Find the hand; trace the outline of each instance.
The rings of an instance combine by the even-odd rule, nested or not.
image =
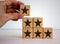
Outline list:
[[[0,15],[0,27],[5,24],[8,20],[17,20],[23,18],[23,15],[19,13],[21,12],[18,11],[20,11],[19,7],[20,9],[20,5],[24,5],[24,3],[14,0],[6,0],[6,1],[1,3],[0,8],[0,12],[1,10]]]
[[[16,1],[12,1],[9,3],[7,3],[9,1],[6,1],[6,9],[7,16],[10,20],[11,19],[17,20],[22,18],[23,16],[24,15],[20,14],[20,11],[19,13],[20,9],[20,5],[25,5],[21,2]],[[9,14],[9,15],[8,16],[8,14]]]

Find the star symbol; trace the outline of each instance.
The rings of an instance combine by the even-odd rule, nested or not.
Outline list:
[[[27,15],[28,8],[27,10],[25,6],[23,10],[22,8],[23,14],[26,13]]]
[[[35,31],[36,37],[39,36],[40,38],[41,31],[40,33],[38,29],[36,33]]]
[[[35,21],[36,25],[36,26],[40,26],[41,21],[40,21],[37,19],[36,23]]]
[[[31,31],[30,33],[27,29],[27,32],[23,32],[27,35],[25,37],[29,36],[30,38]]]
[[[30,24],[31,22],[27,19],[26,23],[25,21],[26,25],[26,26],[30,26]]]
[[[48,29],[46,33],[45,31],[46,37],[49,36],[50,38],[50,34],[53,32],[49,32],[49,31]]]

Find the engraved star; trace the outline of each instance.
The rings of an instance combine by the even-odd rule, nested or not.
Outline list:
[[[25,6],[23,10],[22,8],[23,14],[26,13],[27,15],[28,8],[27,10]]]
[[[26,23],[25,21],[26,25],[26,26],[30,26],[30,24],[31,22],[27,19]]]
[[[36,37],[39,36],[40,38],[41,31],[40,33],[38,29],[36,33],[35,31]]]
[[[37,19],[36,23],[35,21],[36,25],[36,26],[40,26],[40,23],[43,23]]]
[[[50,38],[50,34],[53,32],[49,32],[49,31],[48,29],[46,33],[45,31],[46,37],[49,36]]]
[[[25,37],[29,36],[30,38],[31,31],[30,33],[27,29],[27,32],[23,32],[27,35]]]

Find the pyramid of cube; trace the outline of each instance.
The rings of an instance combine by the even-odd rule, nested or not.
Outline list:
[[[51,27],[43,27],[43,18],[41,17],[32,17],[34,18],[30,17],[24,17],[22,20],[22,28],[23,26],[22,33],[22,38],[51,38],[49,39],[53,38],[53,28]],[[30,5],[21,5],[20,8],[20,13],[25,16],[30,16]]]

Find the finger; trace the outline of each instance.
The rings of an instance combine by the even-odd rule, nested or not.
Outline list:
[[[7,13],[6,15],[10,20],[14,19],[18,19],[19,15],[18,17],[18,13]]]
[[[12,9],[8,9],[7,8],[6,13],[13,13],[17,11],[15,10],[11,8]]]
[[[18,19],[22,19],[23,17],[23,15],[19,13],[18,16],[18,18],[16,19],[11,19],[14,21],[18,21]]]
[[[20,1],[18,1],[19,6],[20,5],[24,5],[24,3]]]
[[[12,19],[13,21],[17,21],[18,19],[22,19],[23,17],[23,15],[19,13],[18,16],[18,18],[16,19]]]
[[[13,21],[18,21],[18,19],[10,19]]]
[[[19,17],[19,13],[13,13],[13,19],[18,19]]]
[[[18,12],[16,10],[20,11],[20,5],[23,5],[24,3],[17,1],[15,1],[9,5],[6,5],[6,13],[8,13],[11,12],[9,13]]]
[[[13,13],[12,16],[13,16],[12,19],[22,19],[23,17],[23,15],[19,13]]]
[[[7,2],[13,2],[18,0],[4,0]]]
[[[17,15],[19,16],[18,19],[22,19],[23,17],[24,16],[20,13]]]
[[[15,1],[11,2],[14,3],[16,5],[24,5],[24,3],[20,1]]]
[[[21,10],[20,9],[20,5],[24,5],[24,3],[22,2],[16,1],[12,3],[13,7],[13,9]]]

